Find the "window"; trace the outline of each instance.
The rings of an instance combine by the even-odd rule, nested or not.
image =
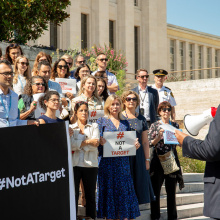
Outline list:
[[[109,20],[109,46],[112,48],[114,48],[115,44],[114,46],[114,21]]]
[[[139,58],[139,35],[138,31],[139,33],[139,29],[138,27],[134,27],[134,50],[135,66],[135,74],[136,72],[139,68],[139,62],[138,64]]]
[[[138,0],[134,0],[134,6],[138,6]]]
[[[81,49],[86,49],[88,45],[87,44],[87,15],[85,14],[81,14]]]
[[[211,68],[211,48],[207,48],[207,68]],[[207,78],[211,78],[211,69],[210,69],[208,70],[207,71]]]
[[[200,69],[202,68],[202,46],[198,46],[198,69]],[[198,72],[198,78],[201,79],[202,77],[202,71],[200,70]]]
[[[170,71],[174,71],[175,69],[175,61],[174,63],[175,59],[174,61],[175,57],[175,41],[174,40],[170,40]]]
[[[184,70],[184,43],[182,42],[181,41],[179,46],[180,60],[180,70]],[[183,71],[181,74],[181,75],[182,80],[185,76],[185,74]]]
[[[50,22],[50,46],[55,47],[53,48],[57,48],[58,47],[57,42],[57,26],[54,22]]]
[[[219,50],[215,50],[215,67],[219,67],[219,56],[218,53],[219,55]],[[215,76],[216,78],[220,77],[220,69],[215,69]]]
[[[193,68],[193,44],[189,44],[189,69],[192,70]],[[192,71],[190,73],[190,79],[194,79],[194,75]]]

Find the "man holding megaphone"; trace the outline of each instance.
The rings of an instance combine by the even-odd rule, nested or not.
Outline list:
[[[204,179],[204,215],[210,217],[214,219],[220,219],[220,210],[219,206],[220,202],[220,106],[219,106],[216,113],[214,118],[210,125],[208,133],[204,141],[193,138],[185,134],[178,130],[175,130],[175,135],[179,142],[182,147],[183,156],[195,159],[206,161],[206,165]]]

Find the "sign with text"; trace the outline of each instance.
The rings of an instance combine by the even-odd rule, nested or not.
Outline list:
[[[96,122],[98,119],[99,118],[104,116],[104,110],[90,110],[89,113],[89,120],[88,118],[89,123],[96,123]]]
[[[73,93],[71,94],[76,94],[76,79],[59,78],[55,78],[55,81],[59,83],[61,87],[62,91],[63,94],[64,92],[64,94],[68,92]]]
[[[40,97],[41,97],[45,94],[43,93],[39,93],[37,94],[33,94],[34,101],[37,101],[37,107],[35,111],[34,110],[35,118],[38,119],[42,114],[43,116],[46,112],[40,105],[38,101]],[[60,115],[60,110],[57,110],[56,113],[56,117],[59,117]]]
[[[131,156],[136,155],[136,148],[134,144],[135,144],[136,138],[136,131],[119,131],[115,132],[103,132],[103,138],[106,139],[106,142],[103,147],[103,157],[112,157],[127,156]]]
[[[0,208],[1,206],[0,218],[5,220],[18,219],[26,220],[31,219],[35,220],[42,219],[51,219],[76,220],[75,203],[75,199],[73,175],[71,147],[68,126],[68,122],[61,122],[59,123],[54,123],[37,126],[21,126],[4,128],[0,128],[1,141],[0,154]]]
[[[170,131],[166,130],[165,130],[163,134],[164,140],[164,144],[170,144],[179,145],[179,143],[174,133]],[[176,129],[181,131],[183,130],[181,129]]]

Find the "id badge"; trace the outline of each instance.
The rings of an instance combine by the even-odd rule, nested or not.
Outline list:
[[[144,115],[144,108],[140,108],[139,114],[140,113],[142,115]]]

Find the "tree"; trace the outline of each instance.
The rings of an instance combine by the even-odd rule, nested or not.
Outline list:
[[[50,21],[56,23],[54,24],[59,25],[70,16],[65,10],[70,3],[70,0],[1,0],[0,3],[0,41],[5,40],[10,42],[25,43],[29,40],[35,40],[42,35],[43,31],[48,30],[48,25]]]

